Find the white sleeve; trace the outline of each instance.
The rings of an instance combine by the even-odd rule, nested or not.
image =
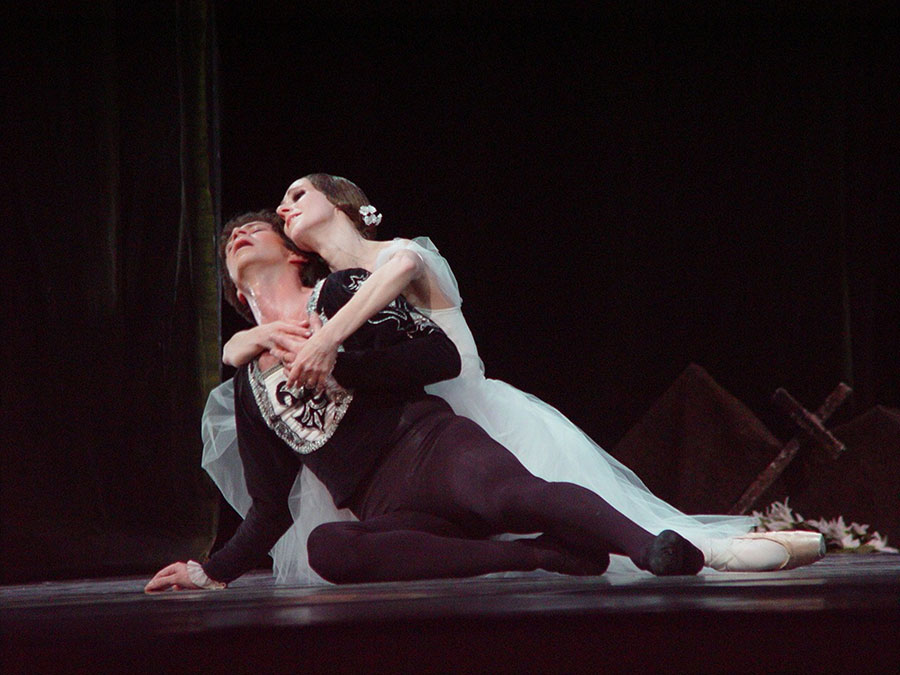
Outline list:
[[[218,590],[226,588],[226,584],[221,582],[215,581],[208,577],[200,564],[193,560],[188,560],[187,565],[188,575],[192,583],[201,588],[207,590]]]
[[[439,252],[437,248],[428,237],[418,237],[412,240],[397,238],[381,251],[376,260],[375,268],[377,269],[384,264],[400,250],[409,250],[414,252],[421,258],[436,281],[441,292],[456,306],[460,306],[462,302],[457,282],[448,262]]]

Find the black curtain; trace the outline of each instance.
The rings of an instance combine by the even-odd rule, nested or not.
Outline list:
[[[690,362],[697,362],[779,431],[783,417],[768,401],[780,385],[813,409],[842,378],[857,392],[839,416],[900,402],[898,339],[898,129],[900,66],[894,47],[899,10],[888,3],[703,2],[555,3],[301,3],[229,3],[221,8],[224,212],[275,204],[290,181],[312,170],[339,173],[357,181],[385,215],[382,237],[430,235],[454,267],[488,375],[506,380],[555,404],[606,447],[614,445]]]
[[[200,556],[211,545],[215,527],[216,498],[200,469],[199,416],[205,389],[217,378],[217,329],[211,171],[205,91],[211,85],[206,2],[174,2],[128,5],[107,0],[93,3],[28,3],[8,11],[6,26],[16,38],[5,41],[4,114],[4,188],[8,229],[3,289],[7,318],[4,324],[2,538],[4,580],[147,571],[187,555]]]

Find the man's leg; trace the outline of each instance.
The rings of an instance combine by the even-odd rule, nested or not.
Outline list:
[[[370,504],[382,510],[391,499],[422,512],[438,514],[454,522],[477,522],[489,533],[513,532],[517,533],[542,532],[561,542],[575,555],[594,556],[600,560],[609,553],[626,554],[640,567],[658,574],[696,573],[703,565],[703,553],[673,533],[661,537],[647,531],[620,513],[598,495],[575,484],[548,482],[531,475],[512,454],[493,440],[478,426],[465,418],[456,418],[433,435],[427,447],[418,450],[398,448],[372,482],[361,506],[364,512]],[[417,467],[413,473],[407,469],[410,465]]]
[[[595,556],[590,560],[573,556],[549,539],[502,541],[469,538],[456,524],[429,514],[408,512],[397,512],[357,522],[339,522],[323,524],[311,532],[308,542],[309,561],[312,568],[325,579],[337,583],[396,581],[435,578],[458,578],[503,571],[527,571],[542,569],[570,574],[603,574],[609,561],[608,556]]]

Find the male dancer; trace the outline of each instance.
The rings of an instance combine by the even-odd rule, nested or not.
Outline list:
[[[327,581],[354,582],[469,576],[498,571],[543,569],[573,574],[602,574],[612,552],[629,556],[637,566],[658,575],[696,574],[704,563],[703,553],[673,531],[651,534],[623,516],[593,492],[569,483],[549,483],[530,474],[510,453],[470,420],[455,415],[443,400],[424,394],[423,385],[455,376],[461,366],[455,347],[441,330],[400,298],[367,322],[345,342],[327,386],[322,391],[288,390],[280,364],[269,354],[240,369],[236,377],[235,403],[240,452],[252,507],[232,539],[205,564],[175,563],[163,569],[147,584],[146,591],[220,587],[246,572],[270,549],[292,522],[286,498],[299,470],[312,470],[327,487],[338,507],[350,507],[360,522],[327,523],[312,531],[308,544],[310,564]],[[227,224],[220,249],[227,271],[226,292],[241,308],[249,307],[257,323],[306,318],[308,305],[327,320],[350,298],[368,273],[360,269],[333,273],[313,289],[302,282],[305,259],[281,234],[274,214],[250,214]],[[487,537],[504,532],[544,534],[536,539],[497,541]]]

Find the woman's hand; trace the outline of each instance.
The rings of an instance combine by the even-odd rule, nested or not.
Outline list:
[[[177,562],[167,566],[158,572],[147,584],[144,589],[146,593],[153,593],[162,592],[170,589],[175,590],[196,590],[201,588],[193,583],[189,577],[187,564],[183,562]]]
[[[236,333],[226,344],[223,350],[223,362],[234,367],[244,365],[264,351],[268,351],[279,360],[289,364],[311,334],[310,321],[278,320]]]
[[[281,359],[288,371],[287,385],[292,386],[299,385],[308,388],[322,389],[336,362],[338,346],[369,319],[395,299],[410,283],[424,274],[424,262],[415,252],[400,251],[366,280],[354,295],[331,319],[320,331],[315,323],[310,327],[314,335],[300,348],[295,350],[295,354],[289,354]]]
[[[310,319],[310,328],[313,334],[297,351],[290,364],[286,364],[288,371],[287,386],[293,386],[298,383],[302,386],[319,390],[324,388],[327,379],[335,365],[339,343],[335,342],[326,329],[321,328],[321,323],[316,315],[312,315]]]

